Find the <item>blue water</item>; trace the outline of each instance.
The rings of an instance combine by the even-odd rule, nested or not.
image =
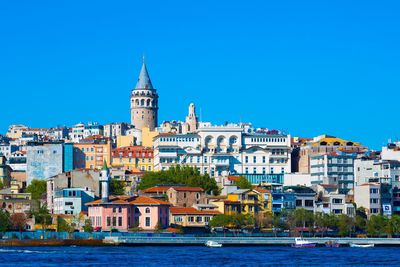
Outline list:
[[[399,258],[400,248],[392,247],[358,248],[351,248],[347,247],[339,248],[296,249],[288,247],[236,247],[208,248],[200,246],[186,247],[153,247],[149,246],[129,247],[118,246],[120,247],[6,247],[0,247],[0,266],[119,266],[196,266],[299,266],[367,266],[400,265]]]

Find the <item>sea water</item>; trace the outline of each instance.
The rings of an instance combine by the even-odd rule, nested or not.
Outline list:
[[[303,249],[275,246],[251,246],[212,248],[200,246],[129,246],[93,247],[0,247],[0,266],[116,266],[120,267],[125,266],[212,266],[347,266],[399,266],[400,247],[353,248],[346,247],[336,248],[327,248],[323,247]]]

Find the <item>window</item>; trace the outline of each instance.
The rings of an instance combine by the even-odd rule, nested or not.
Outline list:
[[[189,216],[188,219],[189,222],[194,222],[194,217],[193,216]]]
[[[375,214],[379,213],[379,209],[373,208],[369,210],[372,211],[369,213],[374,214]]]
[[[378,204],[379,203],[379,199],[375,198],[371,198],[370,201],[371,204]]]
[[[122,226],[122,217],[118,217],[118,226]]]
[[[257,172],[257,171],[256,167],[253,167],[253,174],[256,174]]]
[[[196,222],[198,222],[198,223],[202,222],[202,217],[201,216],[197,216],[196,218]]]
[[[262,158],[262,163],[266,163],[266,157],[264,155]]]
[[[145,220],[145,225],[146,227],[150,227],[151,223],[150,217],[146,217]]]
[[[209,216],[205,216],[204,219],[207,224],[210,220],[210,217]]]
[[[119,207],[118,210],[119,213],[122,213],[122,207]]]
[[[308,207],[313,207],[314,205],[314,201],[312,200],[305,200],[305,206]]]
[[[257,160],[256,156],[253,156],[253,163],[256,163],[257,161]]]
[[[145,211],[145,213],[148,213],[146,214],[150,213],[150,208],[146,208]]]
[[[116,226],[116,217],[114,217],[112,218],[113,226]]]
[[[297,207],[302,206],[302,200],[296,200],[296,205]]]
[[[248,156],[245,156],[245,163],[248,163]]]
[[[175,222],[182,222],[182,216],[175,216],[174,219]]]
[[[342,199],[332,199],[332,203],[335,204],[342,204]]]
[[[107,217],[107,226],[111,226],[111,218],[109,217]]]
[[[370,190],[370,194],[378,194],[379,192],[380,191],[376,188],[371,188]]]
[[[245,168],[245,173],[248,174],[249,172],[248,167]]]

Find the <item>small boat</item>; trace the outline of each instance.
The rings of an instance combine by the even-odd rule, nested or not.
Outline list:
[[[369,248],[374,247],[374,244],[361,244],[349,243],[350,248],[351,247],[362,248]]]
[[[332,240],[325,242],[325,246],[327,247],[336,248],[340,247],[340,244],[335,240]]]
[[[302,238],[295,238],[295,243],[291,245],[291,247],[298,248],[312,248],[316,247],[317,243],[312,242],[305,240]]]
[[[222,244],[219,243],[215,241],[213,241],[209,240],[205,242],[205,244],[207,247],[214,248],[218,248],[222,247]]]

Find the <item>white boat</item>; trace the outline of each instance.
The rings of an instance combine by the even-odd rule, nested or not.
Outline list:
[[[209,240],[205,242],[205,245],[208,247],[214,248],[218,248],[222,247],[222,244],[219,243],[215,241],[213,241]]]
[[[374,244],[360,244],[350,243],[349,245],[350,247],[363,248],[367,248],[374,247]]]
[[[317,243],[308,241],[303,239],[304,238],[295,238],[295,243],[291,245],[292,247],[297,248],[312,248],[316,247]]]

